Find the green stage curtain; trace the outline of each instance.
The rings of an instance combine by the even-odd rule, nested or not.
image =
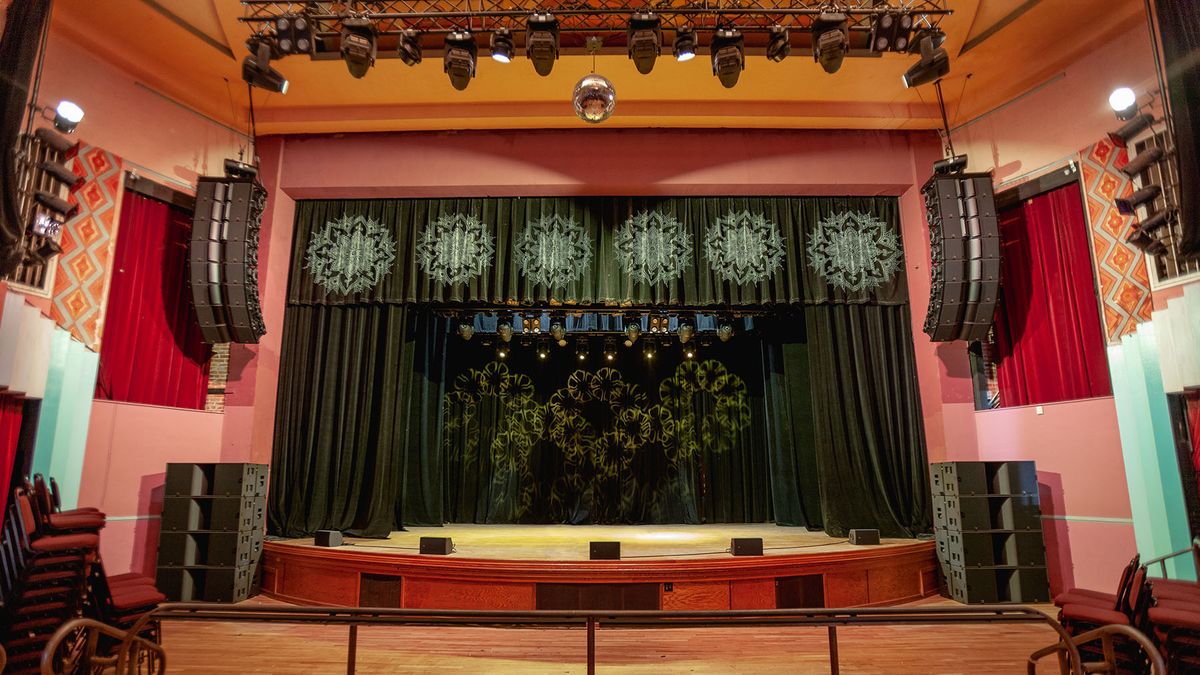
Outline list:
[[[892,197],[778,197],[678,198],[581,197],[577,198],[514,198],[305,201],[298,202],[288,301],[293,304],[416,303],[469,303],[475,305],[563,304],[582,306],[757,306],[835,302],[902,304],[908,302],[903,268],[890,281],[874,289],[850,292],[831,285],[808,263],[807,246],[810,234],[821,220],[845,212],[870,214],[899,235],[898,202]],[[396,258],[390,272],[376,285],[366,290],[346,295],[331,293],[315,283],[306,256],[310,240],[330,221],[345,216],[365,216],[380,222],[395,242]],[[704,252],[705,233],[719,217],[746,210],[776,224],[786,250],[782,265],[774,275],[758,284],[738,285],[725,281],[712,272]],[[653,285],[635,282],[621,267],[614,250],[614,233],[631,215],[654,210],[678,219],[691,241],[690,263],[679,280]],[[529,223],[553,215],[571,218],[584,229],[591,244],[592,262],[582,278],[563,287],[548,288],[524,278],[513,254],[518,237]],[[417,261],[417,241],[423,231],[440,217],[456,214],[477,216],[494,237],[495,254],[483,274],[467,282],[447,285],[434,281]]]
[[[821,493],[819,487],[812,407],[812,385],[809,370],[809,349],[802,336],[788,336],[782,326],[776,327],[768,325],[765,330],[773,337],[762,342],[765,420],[770,462],[770,479],[773,496],[772,502],[774,521],[781,525],[807,526],[816,529],[822,525]]]
[[[810,356],[813,425],[824,528],[831,536],[844,536],[850,528],[877,528],[883,536],[910,537],[929,530],[930,520],[926,456],[908,308],[865,305],[824,305],[806,308]]]
[[[427,312],[395,305],[365,306],[291,306],[286,311],[271,478],[269,518],[271,532],[287,536],[305,536],[319,529],[334,529],[367,536],[385,536],[404,522],[415,524],[441,524],[441,462],[436,433],[442,396],[446,324]]]

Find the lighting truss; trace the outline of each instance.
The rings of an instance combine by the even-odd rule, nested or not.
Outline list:
[[[348,2],[286,2],[259,0],[241,0],[246,12],[240,20],[250,25],[255,36],[273,36],[275,18],[294,13],[301,7],[315,28],[315,59],[337,58],[342,17],[367,16],[375,22],[380,38],[379,58],[395,57],[399,35],[407,29],[440,36],[465,27],[477,35],[487,35],[499,28],[508,28],[514,36],[523,34],[528,15],[540,11],[550,11],[558,20],[563,53],[586,53],[585,41],[588,36],[602,35],[604,47],[600,53],[623,53],[631,15],[652,10],[660,19],[670,42],[676,29],[688,25],[707,38],[715,28],[733,25],[747,36],[747,52],[765,53],[772,25],[786,27],[802,44],[814,18],[833,4],[847,16],[850,35],[849,56],[879,56],[869,48],[874,17],[890,12],[903,12],[912,15],[914,28],[936,28],[949,13],[948,0],[893,0],[889,2],[866,0],[831,3],[827,0],[735,0],[725,3],[700,0],[661,0],[647,4],[646,0],[387,0]]]

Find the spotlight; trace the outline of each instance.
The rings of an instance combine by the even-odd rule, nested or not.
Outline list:
[[[588,341],[586,336],[582,336],[577,339],[576,348],[576,357],[579,362],[583,362],[587,360],[588,356]]]
[[[778,25],[774,25],[770,27],[769,39],[766,54],[768,59],[774,62],[780,62],[786,58],[790,53],[790,39],[789,32],[785,27]]]
[[[686,346],[683,351],[683,355],[685,359],[689,360],[693,359],[696,355],[696,348],[693,346]]]
[[[30,227],[31,233],[44,238],[57,239],[61,233],[62,223],[43,212],[37,212]]]
[[[1174,222],[1176,214],[1173,210],[1165,209],[1154,213],[1137,224],[1137,229],[1148,234],[1153,232],[1164,226]]]
[[[314,46],[312,25],[308,17],[301,14],[285,14],[277,17],[274,22],[276,44],[282,54],[311,54]]]
[[[272,92],[286,94],[288,87],[288,80],[278,71],[270,66],[271,48],[266,42],[261,41],[256,44],[256,54],[243,58],[242,73],[243,80],[256,87]]]
[[[616,358],[616,351],[615,340],[611,337],[606,337],[604,341],[603,354],[606,362],[613,362]]]
[[[965,155],[956,155],[951,157],[936,161],[933,165],[933,173],[936,175],[947,175],[960,173],[966,169],[968,162],[968,157]]]
[[[77,204],[72,204],[49,192],[39,190],[34,193],[34,199],[38,204],[60,216],[63,221],[70,220],[75,214],[79,208]]]
[[[74,156],[78,149],[78,143],[73,143],[64,136],[46,127],[38,127],[34,132],[34,136],[46,146],[65,156]]]
[[[1120,168],[1120,171],[1129,177],[1134,178],[1146,170],[1152,165],[1160,161],[1165,155],[1164,151],[1159,147],[1151,147],[1137,155],[1124,166]]]
[[[683,62],[691,60],[695,57],[696,47],[696,38],[694,30],[688,26],[684,26],[677,30],[673,45],[673,55],[678,62]]]
[[[521,318],[522,330],[523,333],[540,333],[540,315],[533,315],[531,316],[524,316]]]
[[[509,28],[502,27],[495,30],[492,35],[490,41],[490,46],[491,56],[494,60],[505,64],[510,63],[513,57],[514,46]]]
[[[634,319],[631,321],[627,320],[624,328],[624,332],[626,336],[624,343],[625,347],[632,347],[639,337],[641,333],[640,323],[638,319]]]
[[[53,239],[46,239],[32,251],[33,255],[43,262],[45,262],[55,255],[61,254],[63,250],[60,244]]]
[[[745,68],[744,57],[744,39],[741,33],[733,28],[718,28],[714,33],[710,47],[713,73],[725,88],[732,88],[737,84],[741,71]]]
[[[1133,117],[1125,124],[1116,131],[1108,133],[1108,137],[1115,146],[1122,148],[1126,148],[1129,141],[1152,125],[1155,120],[1151,114],[1145,113]]]
[[[473,317],[468,315],[464,315],[459,317],[457,329],[457,333],[463,340],[468,341],[473,337],[475,330]]]
[[[558,56],[559,48],[559,30],[557,18],[551,12],[538,12],[531,15],[527,22],[526,45],[526,55],[533,63],[536,72],[540,75],[545,76],[549,75]]]
[[[871,50],[877,52],[897,51],[902,52],[908,50],[913,23],[912,14],[892,11],[875,15],[871,31]]]
[[[550,347],[548,341],[543,339],[538,341],[537,351],[536,352],[539,360],[545,360],[549,358],[550,354]]]
[[[53,120],[53,124],[55,128],[64,133],[72,133],[81,121],[84,116],[84,112],[82,108],[75,103],[68,100],[62,100],[56,106]]]
[[[912,54],[919,53],[921,48],[919,43],[925,38],[929,38],[934,48],[942,47],[946,38],[946,34],[942,29],[934,27],[927,27],[918,30],[908,44],[908,53]]]
[[[1166,251],[1165,245],[1147,232],[1135,228],[1126,238],[1126,243],[1139,249],[1149,255],[1158,255]]]
[[[566,344],[565,336],[566,332],[564,324],[561,318],[554,318],[551,323],[549,329],[549,333],[553,340],[557,342],[558,346],[565,347],[567,343]]]
[[[416,30],[410,29],[406,29],[400,35],[397,49],[399,58],[408,66],[414,66],[422,61],[422,50],[420,44],[419,35]]]
[[[735,331],[732,319],[727,319],[720,322],[717,328],[716,332],[718,339],[722,342],[729,342],[734,337]]]
[[[1160,195],[1162,191],[1160,187],[1156,185],[1150,185],[1136,191],[1128,197],[1118,198],[1114,201],[1119,212],[1124,215],[1133,215],[1138,207],[1145,205],[1149,205],[1154,199]]]
[[[510,342],[514,333],[514,328],[511,320],[504,319],[499,321],[497,327],[497,334],[504,343]]]
[[[444,72],[448,75],[453,87],[458,90],[464,90],[476,73],[477,47],[470,32],[466,30],[455,30],[448,34],[445,40],[444,63]]]
[[[1117,87],[1110,95],[1108,100],[1111,107],[1119,120],[1127,121],[1133,118],[1137,113],[1137,101],[1135,92],[1130,87]]]
[[[905,87],[910,88],[933,82],[947,75],[950,71],[950,66],[948,54],[942,47],[935,45],[935,37],[931,35],[924,35],[919,38],[918,46],[921,54],[920,59],[907,70],[902,79]]]
[[[844,59],[849,43],[848,20],[847,15],[841,12],[822,12],[813,21],[811,29],[814,60],[819,63],[827,73],[836,73],[840,68]]]
[[[647,74],[651,72],[661,51],[662,36],[660,18],[652,12],[639,12],[632,15],[627,37],[629,59],[633,60],[638,71],[643,74]]]
[[[497,348],[496,357],[501,360],[505,359],[508,354],[508,350],[507,346],[502,345]]]
[[[39,169],[66,187],[69,191],[73,192],[81,186],[84,180],[82,176],[77,175],[61,163],[48,161],[43,161],[38,164]]]
[[[685,344],[689,342],[695,334],[695,326],[689,321],[681,319],[678,328],[678,337],[681,344]]]
[[[356,78],[362,78],[375,63],[377,46],[376,41],[376,27],[370,19],[365,17],[347,17],[342,20],[341,37],[341,54],[351,75]]]
[[[654,359],[656,355],[656,344],[654,339],[646,339],[643,343],[643,355],[646,360],[650,361]]]

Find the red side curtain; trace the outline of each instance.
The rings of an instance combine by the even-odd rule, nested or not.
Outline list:
[[[207,366],[211,350],[202,340],[191,304],[187,281],[187,253],[191,223],[189,213],[165,203],[127,191],[123,201],[114,262],[114,272],[105,319],[97,385],[97,398],[184,408],[203,409],[207,392]]]
[[[998,214],[1002,249],[1001,299],[996,313],[994,350],[1001,405],[1007,407],[1110,395],[1111,390],[1105,346],[1093,277],[1089,235],[1079,186],[1073,183],[1034,197]]]
[[[0,502],[6,509],[8,497],[12,496],[8,493],[17,453],[23,415],[23,401],[10,395],[0,395],[0,490],[4,490],[4,495]]]

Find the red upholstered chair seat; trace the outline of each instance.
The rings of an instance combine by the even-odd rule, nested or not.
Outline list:
[[[27,604],[23,605],[18,609],[17,614],[21,616],[30,616],[49,613],[59,614],[70,609],[73,605],[70,603],[59,601],[50,601],[37,604]]]
[[[105,517],[99,513],[67,514],[55,513],[49,515],[48,519],[50,527],[57,530],[95,530],[103,528],[105,524]]]
[[[1162,626],[1188,629],[1200,631],[1200,607],[1190,611],[1186,609],[1175,607],[1154,607],[1149,610],[1149,617],[1152,623],[1158,626]]]
[[[44,536],[32,541],[30,545],[35,552],[58,552],[70,550],[89,549],[95,549],[98,545],[98,536],[94,534],[72,534],[56,536]]]
[[[1069,604],[1081,604],[1114,609],[1117,603],[1117,594],[1108,593],[1086,589],[1071,589],[1060,594],[1054,598],[1054,604],[1060,608]]]
[[[120,612],[126,612],[133,609],[152,607],[166,600],[166,596],[151,587],[138,586],[112,589],[113,607]]]
[[[124,583],[135,582],[153,583],[153,579],[141,574],[133,572],[108,576],[106,579],[109,585],[119,585]]]
[[[1062,608],[1062,619],[1068,621],[1079,621],[1099,625],[1117,624],[1122,625],[1129,625],[1129,618],[1124,614],[1114,610],[1080,604],[1068,604]]]

